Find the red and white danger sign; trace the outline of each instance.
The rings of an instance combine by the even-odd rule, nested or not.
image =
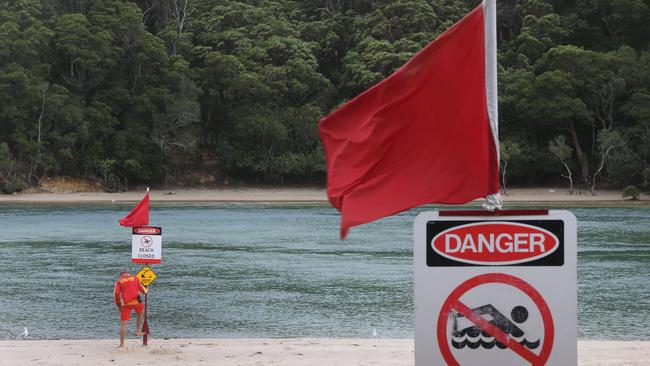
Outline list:
[[[508,215],[507,210],[492,214],[480,211],[467,212],[455,211],[422,213],[417,217],[414,228],[415,354],[416,366],[521,365],[559,365],[568,366],[577,364],[577,343],[576,254],[577,238],[575,217],[569,211],[517,211],[517,215]]]
[[[162,251],[162,231],[160,227],[155,227],[148,226],[144,227],[135,227],[132,231],[132,263],[151,264],[157,264],[161,263]]]

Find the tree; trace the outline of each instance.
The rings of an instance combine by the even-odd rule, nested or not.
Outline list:
[[[164,107],[164,113],[154,113],[153,117],[154,121],[154,127],[152,137],[153,142],[157,145],[161,152],[168,154],[173,151],[180,152],[192,152],[196,147],[196,134],[193,130],[200,117],[200,106],[197,101],[198,89],[192,81],[184,77],[179,80],[178,89],[166,102]]]
[[[626,144],[626,142],[618,131],[602,130],[598,134],[599,165],[592,178],[592,183],[590,189],[592,195],[595,195],[596,182],[598,177],[605,165],[609,154],[615,149],[622,147]]]
[[[569,164],[572,153],[572,149],[567,145],[566,141],[566,137],[563,135],[559,135],[549,142],[549,149],[552,154],[561,162],[565,169],[567,173],[566,175],[560,175],[568,180],[569,180],[569,194],[573,194],[574,191],[573,186],[573,182],[571,169]]]
[[[572,143],[577,155],[583,182],[588,182],[590,175],[588,157],[581,144],[579,130],[581,126],[589,123],[591,116],[585,103],[577,96],[577,92],[573,84],[572,75],[559,70],[545,72],[535,77],[534,81],[526,91],[525,97],[518,102],[518,108],[524,116],[527,116],[529,121],[542,124],[560,131],[566,131],[570,134]]]
[[[509,162],[517,160],[521,158],[522,151],[518,143],[509,141],[504,141],[500,143],[500,157],[501,163],[500,169],[502,177],[502,192],[507,196],[506,183],[507,171]]]
[[[26,186],[26,184],[20,177],[16,160],[9,150],[8,144],[3,142],[4,143],[0,143],[0,190],[4,193],[12,193],[23,190]]]
[[[598,3],[602,16],[602,20],[609,34],[613,36],[617,36],[643,18],[644,15],[647,15],[648,9],[642,0],[600,0]]]
[[[118,50],[111,46],[111,35],[107,30],[94,28],[85,15],[81,14],[67,14],[58,18],[54,30],[54,50],[60,58],[60,79],[73,89],[76,94],[85,97],[89,91],[99,85],[109,73],[111,67],[115,65]]]
[[[331,104],[332,86],[319,70],[319,65],[313,51],[314,44],[301,40],[299,28],[286,14],[292,14],[287,3],[266,3],[256,6],[240,2],[223,2],[205,12],[198,11],[192,25],[195,32],[201,34],[195,47],[199,72],[198,84],[203,90],[201,97],[204,112],[205,144],[213,148],[221,163],[221,167],[226,173],[258,181],[284,181],[285,177],[300,177],[310,173],[304,166],[320,147],[315,123],[322,114],[325,106]],[[296,132],[303,130],[303,123],[313,130],[306,134]],[[291,143],[294,136],[302,143]],[[309,116],[310,120],[304,120],[303,116]]]

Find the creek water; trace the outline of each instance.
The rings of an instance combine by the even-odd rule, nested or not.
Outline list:
[[[373,329],[380,336],[390,338],[411,338],[413,305],[412,280],[412,223],[416,215],[425,209],[416,209],[353,229],[345,242],[338,239],[339,212],[324,205],[299,205],[223,204],[201,205],[158,204],[152,206],[151,224],[163,227],[163,263],[153,267],[159,277],[151,287],[149,298],[149,322],[153,338],[373,337]],[[12,339],[27,326],[31,339],[115,338],[119,329],[118,313],[113,302],[112,291],[120,267],[135,272],[140,268],[130,263],[130,230],[117,225],[117,220],[131,208],[125,205],[5,205],[0,205],[0,339]],[[650,340],[650,211],[646,208],[608,208],[570,208],[578,218],[578,272],[579,338],[587,339]]]

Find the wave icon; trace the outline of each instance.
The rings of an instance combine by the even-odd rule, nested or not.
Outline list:
[[[487,341],[480,338],[476,341],[472,342],[469,338],[459,342],[452,338],[451,343],[454,348],[458,349],[462,349],[466,347],[472,349],[476,349],[480,347],[487,349],[491,349],[496,346],[500,349],[506,349],[507,346],[493,338],[491,341]],[[518,342],[520,344],[525,347],[530,349],[534,349],[538,348],[540,344],[540,340],[534,341],[536,342],[531,342],[524,338],[523,340]]]

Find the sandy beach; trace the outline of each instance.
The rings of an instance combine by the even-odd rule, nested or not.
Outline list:
[[[327,203],[327,197],[324,189],[314,188],[226,188],[218,189],[181,189],[151,190],[151,203],[160,202],[286,202]],[[646,195],[641,195],[640,200],[636,201],[623,200],[620,191],[598,191],[595,196],[587,192],[577,193],[569,195],[566,189],[554,188],[528,188],[524,189],[511,189],[503,198],[504,203],[531,202],[553,202],[564,203],[569,202],[584,203],[595,202],[606,203],[645,204],[650,198]],[[23,193],[8,195],[0,195],[0,203],[72,203],[95,202],[111,203],[118,202],[133,202],[142,199],[144,191],[132,191],[121,193],[87,192],[60,192],[55,191],[43,193]],[[483,200],[476,200],[477,204]]]
[[[358,365],[392,366],[413,365],[413,341],[409,339],[196,339],[150,340],[147,347],[141,347],[141,340],[130,339],[124,349],[115,349],[116,340],[67,340],[45,341],[0,341],[1,364],[6,366],[35,365],[63,365],[67,366],[84,365],[149,365],[153,366],[174,365],[258,365],[271,366],[275,365],[294,366],[325,365],[329,366]],[[578,341],[579,366],[650,366],[650,342],[586,341]]]

